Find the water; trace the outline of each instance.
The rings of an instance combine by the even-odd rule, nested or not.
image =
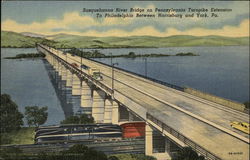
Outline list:
[[[145,75],[145,70],[147,70],[147,76],[156,79],[181,86],[188,86],[203,91],[222,97],[236,101],[241,102],[249,101],[249,46],[228,46],[226,47],[181,47],[159,48],[152,48],[144,49],[140,48],[136,49],[104,49],[99,51],[106,54],[112,53],[113,55],[126,54],[130,52],[134,52],[137,54],[144,54],[157,53],[174,55],[181,52],[190,52],[201,55],[199,56],[192,56],[188,57],[184,56],[177,56],[163,57],[147,58],[147,63],[144,58],[119,58],[113,59],[114,63],[119,63],[118,67],[144,75]],[[110,59],[98,58],[97,60],[110,65]],[[146,64],[147,69],[144,69]]]
[[[7,49],[3,48],[5,49],[1,49],[1,94],[4,93],[10,94],[12,99],[19,107],[19,109],[23,114],[25,110],[25,106],[31,106],[35,105],[40,106],[48,106],[48,117],[47,121],[45,125],[57,124],[65,118],[61,106],[59,99],[57,97],[55,90],[52,85],[48,76],[47,72],[41,59],[35,60],[29,59],[21,60],[7,59],[3,59],[4,57],[13,56],[17,54],[24,53],[35,53],[37,49]]]
[[[225,98],[241,102],[249,101],[249,47],[235,46],[231,47],[177,47],[165,48],[111,49],[103,49],[99,51],[106,54],[112,53],[113,55],[124,54],[131,52],[138,54],[160,53],[163,54],[175,54],[181,52],[192,52],[201,56],[179,57],[175,56],[152,58],[147,58],[147,64],[144,58],[117,58],[112,60],[119,63],[118,67],[144,75],[145,73],[145,63],[147,67],[147,76],[170,83],[181,86],[187,86],[201,90]],[[33,60],[31,59],[19,60],[3,59],[3,57],[12,56],[22,53],[34,53],[37,49],[25,49],[1,48],[1,93],[11,94],[12,99],[18,104],[20,112],[24,112],[24,107],[33,105],[44,106],[48,106],[48,119],[45,125],[57,124],[67,116],[77,112],[79,103],[76,97],[69,96],[70,93],[64,94],[69,89],[56,89],[52,86],[60,86],[58,81],[48,76],[51,71],[45,63],[40,59]],[[95,60],[110,64],[110,59],[102,59],[100,58]]]

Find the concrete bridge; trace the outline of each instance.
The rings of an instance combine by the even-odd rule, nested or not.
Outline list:
[[[221,159],[230,160],[245,160],[249,159],[249,135],[234,129],[229,125],[231,121],[249,122],[249,115],[239,111],[234,110],[220,104],[207,100],[198,97],[166,86],[110,66],[88,59],[83,58],[66,53],[44,45],[38,44],[37,50],[45,54],[47,61],[51,64],[61,77],[61,79],[66,81],[66,86],[72,87],[72,95],[77,95],[81,96],[81,106],[83,113],[92,115],[97,123],[110,123],[117,124],[122,120],[121,113],[125,111],[121,109],[121,105],[129,111],[130,120],[141,120],[146,122],[145,145],[145,153],[148,155],[159,156],[155,152],[153,143],[154,130],[164,136],[164,151],[165,159],[171,159],[171,143],[181,147],[189,146],[198,153],[202,155],[207,159],[212,160],[217,160]],[[79,67],[74,67],[71,63],[75,63],[79,66],[83,64],[92,68],[99,68],[104,79],[100,81],[90,76],[86,70]]]

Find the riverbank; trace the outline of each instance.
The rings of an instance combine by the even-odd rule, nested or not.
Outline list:
[[[45,54],[39,53],[28,53],[26,54],[19,54],[14,57],[6,57],[3,59],[15,59],[30,58],[36,58],[45,57]]]
[[[13,131],[9,133],[2,133],[1,136],[1,142],[0,140],[1,145],[5,145],[9,144],[7,145],[22,144],[34,144],[35,127],[22,127],[21,129],[17,131]]]
[[[71,53],[72,55],[76,55],[85,58],[129,58],[146,57],[160,57],[177,56],[200,56],[197,54],[195,54],[191,52],[183,53],[178,53],[174,55],[166,54],[158,54],[154,53],[148,54],[137,54],[134,52],[129,52],[128,54],[112,55],[106,55],[102,53],[98,50],[88,51],[82,51],[76,48],[73,48],[69,50],[68,49],[67,53]]]

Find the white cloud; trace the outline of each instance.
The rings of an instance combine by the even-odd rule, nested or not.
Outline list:
[[[186,35],[201,36],[216,35],[220,36],[237,37],[242,37],[249,36],[249,19],[245,19],[247,20],[242,21],[240,25],[238,26],[225,26],[221,29],[213,29],[195,28],[183,31],[180,31],[174,28],[169,28],[162,32],[159,31],[152,26],[146,26],[142,28],[138,28],[133,30],[134,31],[126,31],[119,29],[113,29],[103,32],[98,32],[94,30],[82,33],[75,32],[71,32],[71,34],[86,36],[95,36],[99,37],[114,36],[122,37],[127,36],[152,36],[165,37],[175,35]]]
[[[119,26],[127,26],[133,23],[139,22],[133,18],[108,18],[97,20],[96,18],[88,16],[82,16],[77,12],[71,12],[69,13],[65,13],[62,19],[48,19],[43,22],[34,22],[30,24],[22,24],[17,22],[10,19],[6,20],[1,24],[2,30],[18,32],[31,32],[40,34],[44,34],[48,35],[62,33],[78,35],[89,36],[98,36],[102,37],[107,36],[140,36],[144,35],[153,36],[157,36],[162,37],[174,35],[192,35],[196,36],[217,35],[223,36],[236,37],[249,36],[249,19],[245,19],[239,26],[225,26],[220,29],[214,29],[194,28],[182,31],[175,28],[166,28],[164,32],[159,31],[149,24],[149,25],[143,27],[139,27],[131,31],[126,31],[119,28]],[[92,30],[84,32],[79,32],[73,29],[76,28],[82,30],[97,26],[107,26],[111,28],[101,32],[100,31]],[[150,5],[145,7],[145,9],[151,8],[152,9],[156,7],[154,5]],[[153,25],[157,22],[151,21]],[[197,20],[198,19],[192,19]]]
[[[132,22],[124,18],[106,18],[102,20],[104,21],[97,21],[97,19],[89,16],[82,16],[77,12],[72,12],[68,13],[65,13],[63,19],[47,19],[46,21],[42,22],[34,22],[30,24],[25,24],[17,23],[17,22],[10,19],[6,20],[1,24],[2,30],[5,30],[17,32],[31,32],[47,34],[54,34],[56,33],[52,31],[56,29],[67,30],[71,30],[72,25],[73,26],[77,26],[79,28],[83,29],[88,27],[97,26],[102,26],[123,25],[127,25]]]

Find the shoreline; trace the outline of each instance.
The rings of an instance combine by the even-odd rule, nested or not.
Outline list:
[[[144,49],[153,48],[172,48],[187,47],[238,47],[243,46],[241,47],[248,46],[249,48],[249,45],[225,45],[219,46],[221,45],[211,46],[207,46],[203,45],[205,46],[173,46],[161,47],[147,46],[143,47],[145,46],[138,46],[132,47],[134,46],[126,47],[102,47],[96,48],[86,47],[82,47],[84,48],[78,47],[81,49],[134,49],[136,48],[141,49],[146,48]],[[37,48],[35,47],[11,47],[1,46],[1,48],[7,48],[20,49],[24,49]],[[58,47],[58,49],[72,49],[68,47],[66,48],[62,48]],[[72,48],[74,48],[73,46]]]

